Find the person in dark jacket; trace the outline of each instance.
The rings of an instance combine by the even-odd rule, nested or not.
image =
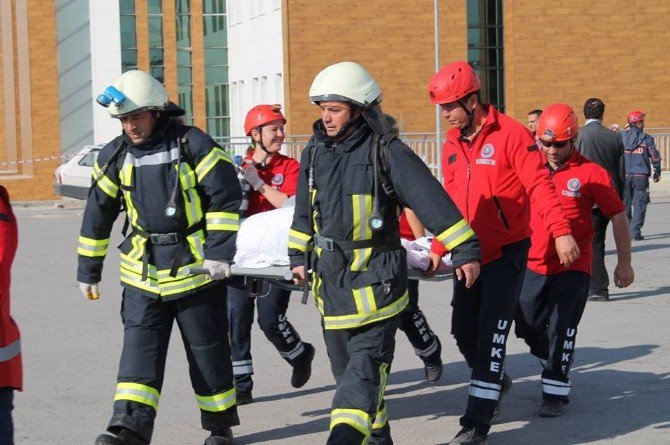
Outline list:
[[[583,111],[586,120],[584,126],[580,128],[576,144],[579,152],[588,159],[600,165],[609,173],[613,184],[620,198],[623,198],[624,171],[623,156],[624,151],[622,139],[620,135],[602,125],[605,108],[603,101],[597,98],[588,98],[584,104]],[[610,221],[596,204],[592,210],[591,218],[594,229],[592,274],[590,282],[589,295],[589,300],[596,301],[605,301],[609,299],[609,276],[605,264],[605,244],[607,229]]]
[[[636,110],[628,114],[628,127],[622,134],[624,149],[625,172],[626,172],[623,197],[626,215],[630,223],[633,239],[639,241],[644,239],[641,230],[645,221],[647,205],[650,201],[649,196],[649,177],[652,176],[654,182],[660,181],[661,173],[661,157],[655,145],[654,138],[643,132],[645,115],[642,111]]]
[[[421,221],[452,254],[457,276],[469,288],[478,276],[480,255],[478,239],[454,204],[420,158],[398,139],[390,136],[381,108],[381,89],[365,68],[355,62],[341,62],[323,69],[315,78],[309,92],[310,101],[320,106],[321,118],[313,124],[313,137],[301,157],[295,212],[289,235],[289,257],[293,273],[303,282],[308,266],[311,271],[311,287],[317,307],[321,314],[324,337],[336,385],[331,412],[329,444],[392,444],[383,395],[395,348],[395,334],[400,321],[399,315],[408,304],[406,251],[401,247],[398,224],[398,206],[411,208]],[[396,193],[384,192],[383,184],[391,185]],[[381,158],[388,175],[380,173]],[[308,264],[306,254],[313,246],[313,253]]]
[[[173,325],[176,319],[183,339],[196,401],[200,410],[202,428],[211,432],[204,445],[232,445],[232,427],[239,424],[228,333],[225,278],[230,277],[230,264],[235,254],[235,236],[238,230],[241,189],[230,156],[201,130],[180,124],[169,116],[174,113],[162,84],[145,72],[133,70],[124,73],[98,97],[98,102],[107,108],[111,116],[120,120],[124,133],[102,148],[93,169],[93,178],[79,236],[77,279],[82,292],[88,300],[97,300],[100,294],[99,283],[113,225],[124,203],[131,232],[119,247],[121,252],[120,273],[123,294],[121,308],[124,336],[112,416],[105,433],[96,438],[95,445],[144,445],[150,443],[163,382],[168,346]],[[189,273],[192,268],[207,268],[209,275]]]

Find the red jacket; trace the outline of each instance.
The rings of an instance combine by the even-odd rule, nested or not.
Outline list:
[[[22,390],[22,370],[20,346],[20,334],[16,324],[10,315],[10,271],[17,247],[18,237],[17,226],[6,189],[0,185],[0,387],[9,387]]]
[[[581,271],[590,274],[592,266],[592,241],[594,234],[591,218],[591,210],[596,203],[604,215],[610,217],[623,211],[623,205],[607,171],[599,165],[589,161],[575,150],[569,161],[554,171],[549,170],[549,175],[556,188],[557,194],[565,216],[570,222],[571,230],[580,250],[580,256],[568,269],[560,264],[553,239],[546,230],[537,212],[531,211],[532,242],[527,267],[538,274],[550,275],[569,270]]]
[[[460,130],[453,128],[448,132],[443,148],[442,165],[445,188],[479,238],[482,252],[482,265],[502,257],[501,247],[530,237],[530,202],[543,219],[547,231],[555,237],[570,234],[569,223],[562,214],[560,203],[557,199],[554,186],[548,178],[540,153],[531,133],[524,126],[507,116],[498,112],[493,106],[488,105],[488,115],[481,129],[471,142],[459,140]],[[446,253],[438,243],[433,242],[431,251],[442,254]]]
[[[288,157],[279,153],[275,153],[272,157],[267,165],[258,169],[260,178],[267,184],[277,190],[286,194],[290,197],[295,195],[296,191],[300,165],[298,161],[293,158]],[[250,189],[249,198],[249,207],[245,214],[245,218],[254,214],[270,210],[276,209],[263,195],[256,191]],[[252,161],[251,152],[248,152],[246,159]]]

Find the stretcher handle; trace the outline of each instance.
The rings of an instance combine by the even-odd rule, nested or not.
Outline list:
[[[287,281],[291,281],[294,277],[290,269],[277,270],[281,268],[275,268],[271,271],[264,271],[263,269],[247,268],[240,268],[233,266],[231,269],[231,274],[235,276],[250,276],[260,278],[265,278],[276,279],[281,278]],[[183,269],[186,274],[210,274],[207,268],[192,268],[186,267]]]

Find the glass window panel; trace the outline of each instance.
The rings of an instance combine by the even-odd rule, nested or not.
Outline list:
[[[133,49],[123,49],[121,54],[122,58],[122,66],[137,65],[137,50]]]
[[[228,85],[209,85],[206,89],[206,108],[208,117],[213,117],[228,116],[230,112],[228,101]]]
[[[190,47],[191,43],[190,34],[190,16],[186,15],[179,15],[176,17],[177,47]]]
[[[180,66],[191,66],[191,53],[190,51],[178,50],[177,53],[177,65]]]
[[[159,81],[159,82],[164,83],[164,67],[160,66],[155,66],[150,68],[150,74]]]
[[[228,65],[228,50],[225,48],[204,48],[204,61],[205,65]]]
[[[120,14],[135,14],[135,1],[133,0],[120,0],[119,3]]]
[[[224,0],[203,0],[203,14],[226,14],[226,5]]]
[[[179,14],[189,14],[190,12],[190,0],[176,0],[176,13]]]
[[[220,46],[226,46],[227,42],[225,16],[204,16],[203,19],[204,47]]]
[[[122,73],[132,70],[136,70],[139,68],[135,65],[122,65]]]
[[[191,67],[178,67],[177,70],[178,79],[178,83],[181,85],[186,84],[191,84],[192,82],[192,71]]]
[[[136,47],[136,37],[135,16],[121,16],[120,19],[121,41],[121,48],[129,48]]]
[[[230,118],[211,118],[207,120],[207,133],[213,137],[214,139],[226,137],[230,135]]]
[[[149,61],[151,66],[159,66],[164,65],[164,53],[163,49],[158,49],[154,48],[149,50],[149,55],[150,59]]]
[[[160,16],[152,16],[148,18],[149,32],[149,48],[163,47],[163,40],[162,17]]]
[[[162,1],[160,0],[148,0],[148,14],[162,14]]]
[[[185,110],[186,114],[184,116],[192,118],[193,116],[193,112],[192,85],[178,85],[178,105]]]
[[[205,80],[206,84],[217,84],[228,83],[228,71],[227,67],[223,66],[215,66],[211,67],[205,66]]]

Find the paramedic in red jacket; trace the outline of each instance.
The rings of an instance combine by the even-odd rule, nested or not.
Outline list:
[[[11,414],[13,407],[13,395],[15,390],[22,391],[22,365],[19,329],[10,314],[10,271],[17,247],[18,237],[17,226],[6,189],[0,185],[0,445],[13,445],[13,424]]]
[[[569,268],[561,264],[551,236],[535,209],[531,209],[532,242],[516,318],[516,333],[531,347],[531,352],[545,363],[542,375],[543,401],[538,414],[543,417],[557,417],[563,414],[571,386],[568,376],[574,357],[575,336],[588,296],[592,259],[594,229],[590,222],[592,209],[595,205],[612,221],[618,259],[614,274],[614,282],[617,287],[626,287],[633,282],[634,274],[631,264],[631,238],[623,204],[606,170],[582,156],[575,148],[578,125],[577,115],[569,105],[556,103],[546,108],[539,121],[537,133],[546,159],[545,172],[554,184],[565,215],[582,254]]]
[[[265,335],[273,344],[281,356],[292,368],[291,385],[296,388],[304,386],[311,376],[311,366],[315,351],[311,344],[303,341],[286,316],[291,292],[268,283],[258,284],[253,294],[247,284],[249,277],[232,277],[228,285],[228,315],[230,328],[231,350],[238,405],[253,403],[253,365],[251,351],[251,332],[256,307],[258,314],[258,324]],[[287,121],[280,110],[280,105],[256,105],[248,112],[245,121],[245,133],[252,138],[253,146],[249,148],[242,170],[249,188],[248,208],[242,203],[243,218],[259,213],[282,207],[286,200],[295,195],[300,166],[298,161],[279,153],[285,138],[284,126]]]
[[[463,428],[450,443],[463,444],[480,444],[485,442],[501,394],[509,389],[512,381],[504,374],[506,341],[523,281],[530,239],[529,217],[531,203],[542,219],[545,228],[554,238],[561,263],[569,267],[579,256],[579,250],[572,236],[569,224],[563,215],[554,187],[544,170],[540,153],[531,133],[521,124],[499,112],[491,105],[482,103],[479,95],[480,81],[467,62],[459,61],[448,65],[435,74],[428,87],[431,102],[441,106],[443,116],[451,125],[443,147],[442,162],[445,189],[480,239],[482,256],[481,274],[472,287],[468,288],[460,277],[454,281],[452,332],[460,349],[472,371],[467,409],[460,422]],[[431,257],[435,270],[441,256],[445,254],[444,248],[434,242]]]

